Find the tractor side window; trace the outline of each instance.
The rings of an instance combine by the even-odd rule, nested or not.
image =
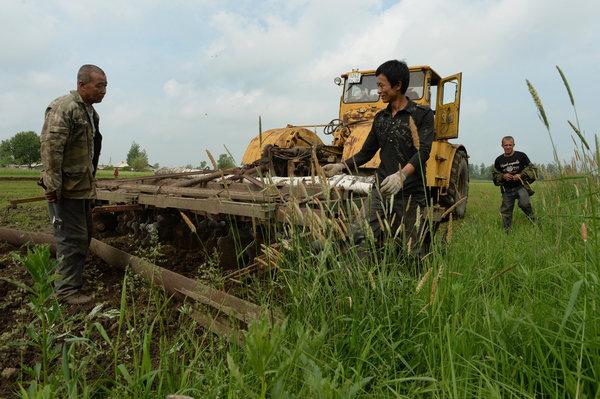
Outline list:
[[[458,89],[458,85],[456,80],[452,80],[444,82],[443,89],[443,100],[442,98],[443,103],[441,104],[447,104],[456,102],[457,93]]]
[[[425,73],[421,71],[410,72],[410,78],[409,85],[406,92],[407,97],[412,100],[417,100],[423,97],[424,91],[424,87]]]

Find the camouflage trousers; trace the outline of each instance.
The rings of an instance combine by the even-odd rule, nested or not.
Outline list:
[[[404,246],[408,255],[420,258],[428,252],[430,241],[430,225],[424,216],[427,204],[425,193],[416,193],[406,194],[401,191],[393,197],[380,194],[379,190],[373,188],[366,220],[377,242],[382,242],[388,234],[393,236]],[[365,241],[364,232],[358,226],[352,225],[351,234],[354,243],[359,244]]]
[[[515,201],[517,201],[519,208],[521,208],[529,220],[534,221],[534,215],[530,199],[530,196],[525,187],[521,186],[515,188],[505,189],[502,194],[502,202],[500,208],[500,213],[502,217],[504,230],[507,231],[511,228],[512,222],[512,218]]]
[[[49,213],[56,244],[56,255],[60,262],[57,272],[58,277],[55,281],[55,289],[57,294],[67,296],[80,290],[83,285],[83,271],[92,235],[91,200],[83,199],[73,199],[63,198],[58,202],[49,204]]]

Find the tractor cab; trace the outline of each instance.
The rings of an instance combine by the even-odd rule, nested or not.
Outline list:
[[[430,66],[415,66],[410,68],[410,82],[406,92],[407,97],[416,103],[430,107],[436,111],[436,140],[443,140],[458,137],[458,126],[460,103],[461,73],[442,78]],[[380,98],[377,87],[377,81],[374,70],[352,70],[334,81],[343,88],[340,104],[339,118],[344,124],[358,126],[373,119],[376,113],[387,106]],[[344,145],[353,128],[341,129],[334,136],[334,145]]]

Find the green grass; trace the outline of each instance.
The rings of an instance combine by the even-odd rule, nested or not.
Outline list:
[[[8,205],[10,200],[24,198],[39,196],[43,195],[44,191],[37,185],[36,181],[31,180],[15,181],[9,180],[11,181],[0,181],[0,209]]]
[[[18,168],[0,168],[0,177],[37,177],[41,176],[41,170]],[[153,172],[145,172],[125,171],[119,170],[119,178],[133,178],[143,176],[151,175]],[[110,169],[105,169],[101,170],[98,170],[96,177],[104,179],[107,178],[114,178],[114,170]]]
[[[35,180],[0,180],[0,226],[7,227],[20,228],[28,230],[49,230],[49,226],[47,212],[47,205],[45,201],[30,203],[19,204],[17,209],[7,209],[11,200],[40,196],[44,194],[42,189],[38,186]],[[0,168],[0,177],[27,177],[25,178],[39,177],[41,172],[36,170],[8,168]],[[132,178],[149,175],[149,172],[142,172],[122,171],[118,178]],[[112,170],[99,170],[96,178],[103,178],[110,179],[114,178]]]
[[[37,231],[42,231],[49,230],[49,225],[46,201],[19,204],[16,209],[9,209],[10,200],[41,196],[43,191],[34,180],[10,181],[0,181],[0,226],[5,227],[9,227]]]
[[[0,177],[35,177],[39,176],[41,172],[38,170],[33,169],[17,168],[0,168]]]

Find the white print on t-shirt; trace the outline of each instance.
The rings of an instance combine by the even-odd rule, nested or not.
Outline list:
[[[520,160],[516,160],[511,162],[505,163],[500,163],[500,166],[501,170],[505,171],[505,173],[512,173],[518,171],[520,166]]]

